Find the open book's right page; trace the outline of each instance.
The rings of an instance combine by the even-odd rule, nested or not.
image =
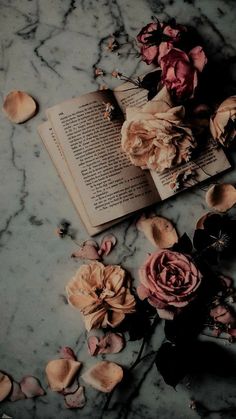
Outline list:
[[[177,193],[183,190],[193,186],[210,178],[231,168],[231,165],[222,148],[216,144],[210,136],[205,139],[205,144],[199,151],[196,158],[178,167],[165,170],[162,174],[152,171],[150,173],[162,201]],[[130,82],[127,82],[114,89],[114,94],[119,105],[125,115],[127,106],[138,107],[144,105],[147,101],[147,90],[134,87]],[[175,179],[178,179],[178,176],[183,174],[186,173],[187,180],[181,185],[175,184]],[[165,87],[162,91],[165,96]]]

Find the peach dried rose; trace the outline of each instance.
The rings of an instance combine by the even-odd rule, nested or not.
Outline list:
[[[171,168],[179,164],[189,161],[192,151],[197,145],[190,128],[183,122],[185,111],[184,106],[171,107],[170,97],[165,87],[155,97],[141,108],[133,107],[128,107],[126,111],[126,120],[122,126],[121,135],[121,143],[122,149],[134,165],[146,169],[150,169],[155,171],[161,173],[166,169]]]
[[[130,291],[130,281],[127,277],[126,273],[120,266],[114,265],[105,266],[101,263],[96,261],[88,265],[82,265],[77,272],[75,276],[69,282],[66,287],[68,301],[71,305],[80,310],[84,318],[86,328],[89,332],[92,328],[106,327],[108,326],[115,327],[123,321],[127,313],[131,313],[135,311],[135,300]]]
[[[236,118],[236,95],[228,98],[222,102],[210,120],[210,128],[213,138],[224,146],[227,147],[233,143],[236,138],[236,128],[235,124]]]

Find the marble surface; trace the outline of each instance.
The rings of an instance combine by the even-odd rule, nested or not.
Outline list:
[[[234,0],[92,0],[0,0],[0,39],[1,43],[0,80],[1,99],[14,88],[27,91],[35,97],[39,104],[39,113],[32,119],[23,125],[12,125],[1,113],[0,168],[1,177],[0,192],[0,282],[1,290],[0,312],[1,318],[0,369],[6,371],[19,381],[25,374],[36,375],[47,390],[46,396],[32,400],[19,401],[15,403],[5,402],[0,404],[0,417],[4,413],[16,419],[68,419],[78,416],[82,418],[137,419],[141,418],[152,419],[191,419],[201,416],[188,407],[191,397],[206,405],[206,417],[212,419],[236,417],[236,405],[235,382],[232,378],[201,375],[192,377],[177,386],[176,391],[165,384],[155,367],[153,357],[148,358],[134,370],[131,385],[113,395],[108,412],[103,409],[107,396],[86,386],[87,405],[80,411],[69,411],[64,407],[63,398],[47,389],[44,368],[47,361],[56,357],[59,346],[68,345],[75,350],[85,369],[97,361],[88,357],[86,345],[86,336],[80,314],[66,304],[64,286],[80,265],[69,257],[76,247],[70,240],[60,240],[54,233],[58,222],[63,218],[69,220],[77,231],[77,239],[80,243],[88,237],[36,131],[37,126],[45,119],[44,109],[61,101],[96,89],[104,81],[94,78],[93,66],[101,67],[108,72],[115,68],[129,75],[139,74],[148,69],[134,56],[131,46],[124,47],[122,56],[109,53],[106,48],[110,34],[117,30],[122,32],[125,39],[132,40],[140,29],[154,15],[162,20],[174,17],[180,22],[195,26],[204,39],[208,55],[231,72],[232,80],[226,83],[227,93],[236,93],[235,72],[236,39],[235,34],[236,5]],[[120,263],[128,270],[137,282],[137,270],[151,247],[135,227],[134,217],[111,229],[118,239],[118,246],[106,259],[106,263]],[[204,190],[197,188],[156,206],[156,212],[167,216],[175,222],[180,233],[192,234],[194,222],[206,211],[204,200]],[[130,365],[137,355],[140,342],[129,342],[122,353],[108,357],[126,367]],[[163,328],[160,323],[145,353],[158,349],[163,339]],[[236,356],[236,346],[219,340],[220,345]],[[233,276],[236,265],[232,262],[224,264],[224,271]],[[236,183],[236,172],[232,171],[221,178]],[[116,80],[107,77],[105,81],[111,87],[116,84]]]

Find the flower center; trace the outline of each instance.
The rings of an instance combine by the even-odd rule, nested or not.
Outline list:
[[[229,246],[231,240],[230,239],[229,235],[220,231],[219,236],[220,237],[211,236],[215,241],[212,245],[213,249],[214,247],[216,251],[220,252],[222,251]]]

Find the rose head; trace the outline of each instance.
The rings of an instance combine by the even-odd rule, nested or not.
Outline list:
[[[206,56],[202,48],[198,46],[192,49],[188,54],[181,50],[173,47],[168,43],[168,48],[163,52],[160,60],[160,64],[162,71],[162,81],[175,98],[179,100],[182,99],[192,98],[198,83],[198,72],[201,72],[207,62]]]
[[[134,165],[139,166],[144,169],[151,169],[160,173],[167,169],[188,161],[191,156],[192,149],[196,147],[196,143],[190,128],[183,123],[184,109],[182,106],[171,108],[170,99],[165,88],[156,97],[141,108],[130,107],[126,109],[126,120],[122,126],[121,135],[121,142],[122,148]]]
[[[177,314],[195,298],[197,290],[201,282],[202,276],[200,272],[194,264],[192,260],[189,256],[176,252],[168,250],[161,250],[150,255],[144,264],[140,269],[140,281],[141,283],[137,289],[139,298],[143,300],[143,299],[147,298],[149,303],[156,308],[160,317],[166,319],[173,319],[176,314]]]
[[[131,313],[135,311],[135,300],[130,291],[130,282],[127,277],[126,273],[120,266],[114,265],[105,266],[99,262],[95,262],[88,265],[82,265],[78,270],[74,278],[70,280],[66,287],[68,302],[74,307],[79,309],[84,317],[85,326],[88,331],[93,328],[106,327],[108,326],[115,327],[123,321],[126,313]]]
[[[160,48],[162,45],[162,52],[164,49],[166,50],[165,44],[169,43],[177,45],[181,38],[181,34],[187,31],[186,27],[182,25],[177,25],[173,22],[169,24],[161,23],[157,20],[154,22],[152,22],[143,27],[137,36],[137,41],[141,44],[140,49],[141,54],[143,61],[149,64],[153,63],[158,64],[160,57]]]

